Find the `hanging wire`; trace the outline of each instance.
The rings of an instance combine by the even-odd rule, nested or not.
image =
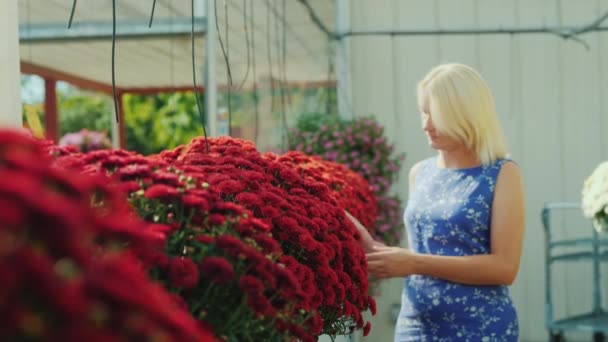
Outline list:
[[[283,130],[285,142],[287,149],[290,145],[289,140],[287,118],[287,113],[286,94],[287,90],[286,69],[286,54],[287,50],[286,29],[286,1],[282,0],[282,27],[281,31],[282,37],[281,62],[279,65],[281,68],[281,100],[282,112]],[[279,19],[275,16],[276,20]]]
[[[286,116],[285,89],[284,77],[282,73],[283,68],[283,64],[285,61],[283,53],[286,42],[284,38],[284,31],[283,33],[283,41],[281,41],[281,37],[279,34],[279,16],[276,7],[277,0],[273,0],[274,24],[277,53],[279,73],[278,79],[279,81],[280,103],[281,107],[281,124],[283,129],[282,140],[282,147],[285,151],[289,145],[287,132],[288,128]],[[285,23],[284,12],[283,15],[283,24],[282,28],[285,30],[284,21]]]
[[[284,82],[286,89],[286,94],[287,108],[290,108],[291,102],[292,104],[291,98],[291,94],[288,87],[287,72],[287,49],[288,44],[287,35],[287,19],[286,0],[283,0],[283,21],[282,19],[283,27],[282,31],[283,39],[283,72]]]
[[[329,85],[333,74],[334,74],[334,62],[332,57],[334,54],[334,49],[332,49],[332,42],[328,40],[328,61],[327,80],[327,84],[325,88],[325,115],[331,115],[330,102],[330,89]],[[321,103],[319,101],[319,108],[321,107]]]
[[[254,142],[257,146],[259,127],[259,101],[257,87],[257,81],[255,51],[255,30],[254,11],[253,0],[250,0],[250,23],[251,31],[252,61],[253,90],[254,96],[254,121],[255,125],[254,138]]]
[[[170,77],[171,85],[175,87],[175,37],[170,38]],[[170,13],[169,20],[169,24],[172,31],[173,31],[174,25],[174,18],[175,10],[172,4],[170,3],[169,2],[168,6]]]
[[[113,100],[114,102],[115,117],[117,124],[119,121],[118,101],[116,91],[115,66],[115,57],[116,35],[116,0],[112,0],[112,41],[111,64],[112,89]]]
[[[68,24],[68,29],[71,28],[72,22],[73,22],[73,18],[74,16],[77,3],[77,0],[73,0],[73,2],[69,19]]]
[[[228,19],[227,2],[224,2],[225,22],[226,48],[224,45],[219,26],[218,17],[217,6],[215,6],[215,18],[216,28],[221,49],[224,59],[227,70],[227,81],[228,85],[227,94],[228,120],[228,134],[231,136],[231,99],[231,92],[233,80],[232,73],[230,65],[229,56],[228,23]],[[217,4],[216,0],[213,1]]]
[[[268,0],[266,1],[267,9],[266,28],[267,28],[266,32],[267,36],[267,50],[268,70],[270,82],[271,107],[270,110],[271,114],[273,114],[275,110],[274,91],[274,81],[273,72],[272,55],[272,51],[271,46],[272,42],[271,38],[270,17],[271,13],[270,4]]]
[[[193,90],[196,101],[198,111],[205,139],[206,153],[209,154],[209,145],[207,133],[206,131],[205,120],[197,88],[196,74],[195,53],[194,24],[195,20],[194,13],[194,1],[196,0],[191,0],[191,50],[192,70],[193,86]],[[207,113],[207,116],[211,115],[211,113]]]
[[[228,135],[232,137],[232,89],[233,81],[231,71],[228,80],[227,108],[228,114]],[[226,66],[227,70],[230,70],[230,63],[229,65],[230,56],[229,47],[230,49],[229,40],[229,24],[228,9],[228,5],[226,0],[224,0],[225,29],[226,49],[226,58],[227,64]]]
[[[241,91],[243,87],[248,78],[250,69],[251,59],[251,51],[249,41],[249,37],[247,19],[247,0],[243,0],[243,19],[244,27],[243,25],[245,35],[246,47],[246,52],[247,62],[246,71],[244,76],[237,89],[237,91]]]
[[[153,0],[152,8],[149,22],[149,28],[153,27],[152,26],[153,19],[155,10],[156,0]]]
[[[282,23],[283,24],[282,28],[283,48],[282,52],[283,60],[282,68],[284,85],[286,88],[286,99],[288,108],[290,108],[292,102],[291,98],[291,94],[288,87],[287,74],[287,19],[286,0],[283,0],[282,5],[283,14],[282,17],[283,18]]]
[[[29,0],[27,2],[27,32],[28,38],[31,38],[31,1]],[[30,43],[27,48],[28,52],[28,58],[30,63],[33,63],[32,54],[32,44]]]

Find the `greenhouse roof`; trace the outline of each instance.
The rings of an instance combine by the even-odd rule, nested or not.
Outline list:
[[[307,10],[299,1],[289,0],[217,0],[217,20],[222,41],[228,56],[234,85],[239,84],[247,76],[246,84],[251,84],[254,61],[258,82],[271,76],[276,79],[282,75],[287,81],[326,81],[328,77],[330,46],[328,38],[312,21]],[[71,82],[82,87],[108,92],[111,84],[111,60],[112,0],[82,0],[77,2],[71,29],[67,28],[73,1],[65,0],[19,0],[20,54],[22,71]],[[117,38],[115,55],[116,85],[122,89],[171,89],[192,87],[191,32],[191,0],[156,0],[152,27],[148,28],[153,0],[118,0],[116,4]],[[198,84],[202,84],[206,23],[203,1],[196,1],[195,43]],[[327,27],[335,27],[335,8],[333,0],[308,0]],[[220,44],[217,44],[216,70],[219,84],[227,83],[225,60]]]

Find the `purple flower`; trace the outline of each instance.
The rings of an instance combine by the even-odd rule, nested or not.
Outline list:
[[[61,146],[65,146],[70,145],[74,146],[79,147],[84,143],[84,135],[80,132],[75,132],[73,133],[68,133],[66,134],[60,139],[59,144]]]
[[[83,129],[78,132],[68,133],[60,139],[59,144],[61,146],[71,145],[76,147],[82,152],[87,152],[93,150],[109,148],[111,147],[111,142],[107,136],[105,132],[88,131],[87,129]]]

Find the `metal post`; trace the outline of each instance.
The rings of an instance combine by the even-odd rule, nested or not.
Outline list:
[[[216,49],[217,33],[215,19],[215,0],[206,0],[206,7],[198,6],[204,13],[207,19],[206,21],[207,25],[205,41],[205,64],[204,68],[205,82],[205,109],[207,125],[207,135],[213,137],[218,135],[217,124],[217,87],[216,64]],[[200,0],[196,3],[202,4],[204,0]]]
[[[342,37],[336,41],[335,52],[336,88],[338,113],[341,118],[354,118],[352,106],[352,90],[350,48],[350,38],[346,37]],[[350,30],[350,0],[336,0],[336,33],[339,35]],[[359,339],[359,334],[353,333],[347,337],[350,342],[357,342]]]
[[[58,114],[57,98],[56,87],[56,80],[47,78],[44,80],[45,84],[45,91],[44,108],[45,118],[44,116],[46,138],[54,142],[54,143],[58,143],[59,139]]]
[[[336,83],[337,105],[339,117],[347,119],[354,118],[352,106],[352,83],[351,79],[350,38],[346,37],[342,37],[335,41],[335,61]],[[336,32],[338,35],[350,31],[350,0],[336,0]],[[353,333],[345,337],[351,342],[357,342],[359,339],[359,334]]]
[[[346,37],[342,37],[336,41],[335,58],[337,85],[337,102],[339,115],[343,118],[352,118],[354,114],[352,107],[352,90],[350,48],[350,38]],[[349,0],[336,0],[336,32],[338,36],[350,30],[350,7]]]
[[[22,128],[22,123],[20,69],[19,58],[18,1],[0,1],[0,76],[0,116],[0,127],[5,127]]]
[[[111,137],[112,147],[116,149],[120,148],[122,149],[126,149],[126,128],[124,108],[124,98],[125,92],[120,89],[117,93],[117,102],[118,113],[114,113],[114,107],[112,108],[111,123]],[[115,116],[119,118],[118,123],[115,119]]]
[[[112,106],[111,121],[111,137],[112,147],[116,149],[120,148],[120,132],[119,134],[120,128],[119,123],[115,120],[116,114],[114,108],[114,106]]]
[[[545,296],[545,324],[550,333],[552,333],[553,312],[552,297],[552,254],[551,252],[552,248],[551,225],[551,213],[549,207],[545,206],[542,211],[541,216],[544,230],[545,246],[545,289],[546,287]]]
[[[602,302],[601,289],[600,282],[601,284],[600,271],[600,247],[599,236],[598,232],[594,229],[592,229],[593,233],[593,291],[593,313],[597,315],[602,314]]]
[[[111,39],[113,28],[113,23],[105,21],[87,21],[83,22],[74,22],[69,30],[64,23],[54,23],[22,24],[20,31],[20,40],[21,44],[32,44],[66,42],[89,41],[101,41]],[[136,20],[122,21],[116,22],[116,35],[121,41],[130,39],[135,40],[149,39],[178,38],[191,36],[192,27],[191,18],[178,17],[171,19],[155,19],[153,26],[149,28],[149,22],[147,19],[142,21]],[[204,33],[206,24],[203,17],[197,17],[195,21],[194,34],[198,37]]]

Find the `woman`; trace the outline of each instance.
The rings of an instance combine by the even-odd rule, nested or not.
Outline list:
[[[524,205],[522,180],[518,166],[506,158],[506,149],[490,90],[479,74],[470,67],[459,64],[445,64],[432,69],[418,85],[418,100],[421,111],[423,129],[427,136],[429,145],[438,152],[437,156],[419,162],[412,167],[409,174],[409,198],[404,218],[408,234],[409,249],[383,246],[372,242],[364,227],[351,216],[347,215],[364,235],[364,247],[367,253],[368,268],[371,275],[384,278],[405,277],[401,310],[396,328],[395,341],[518,341],[518,325],[517,316],[507,288],[514,280],[519,268],[524,227]]]

